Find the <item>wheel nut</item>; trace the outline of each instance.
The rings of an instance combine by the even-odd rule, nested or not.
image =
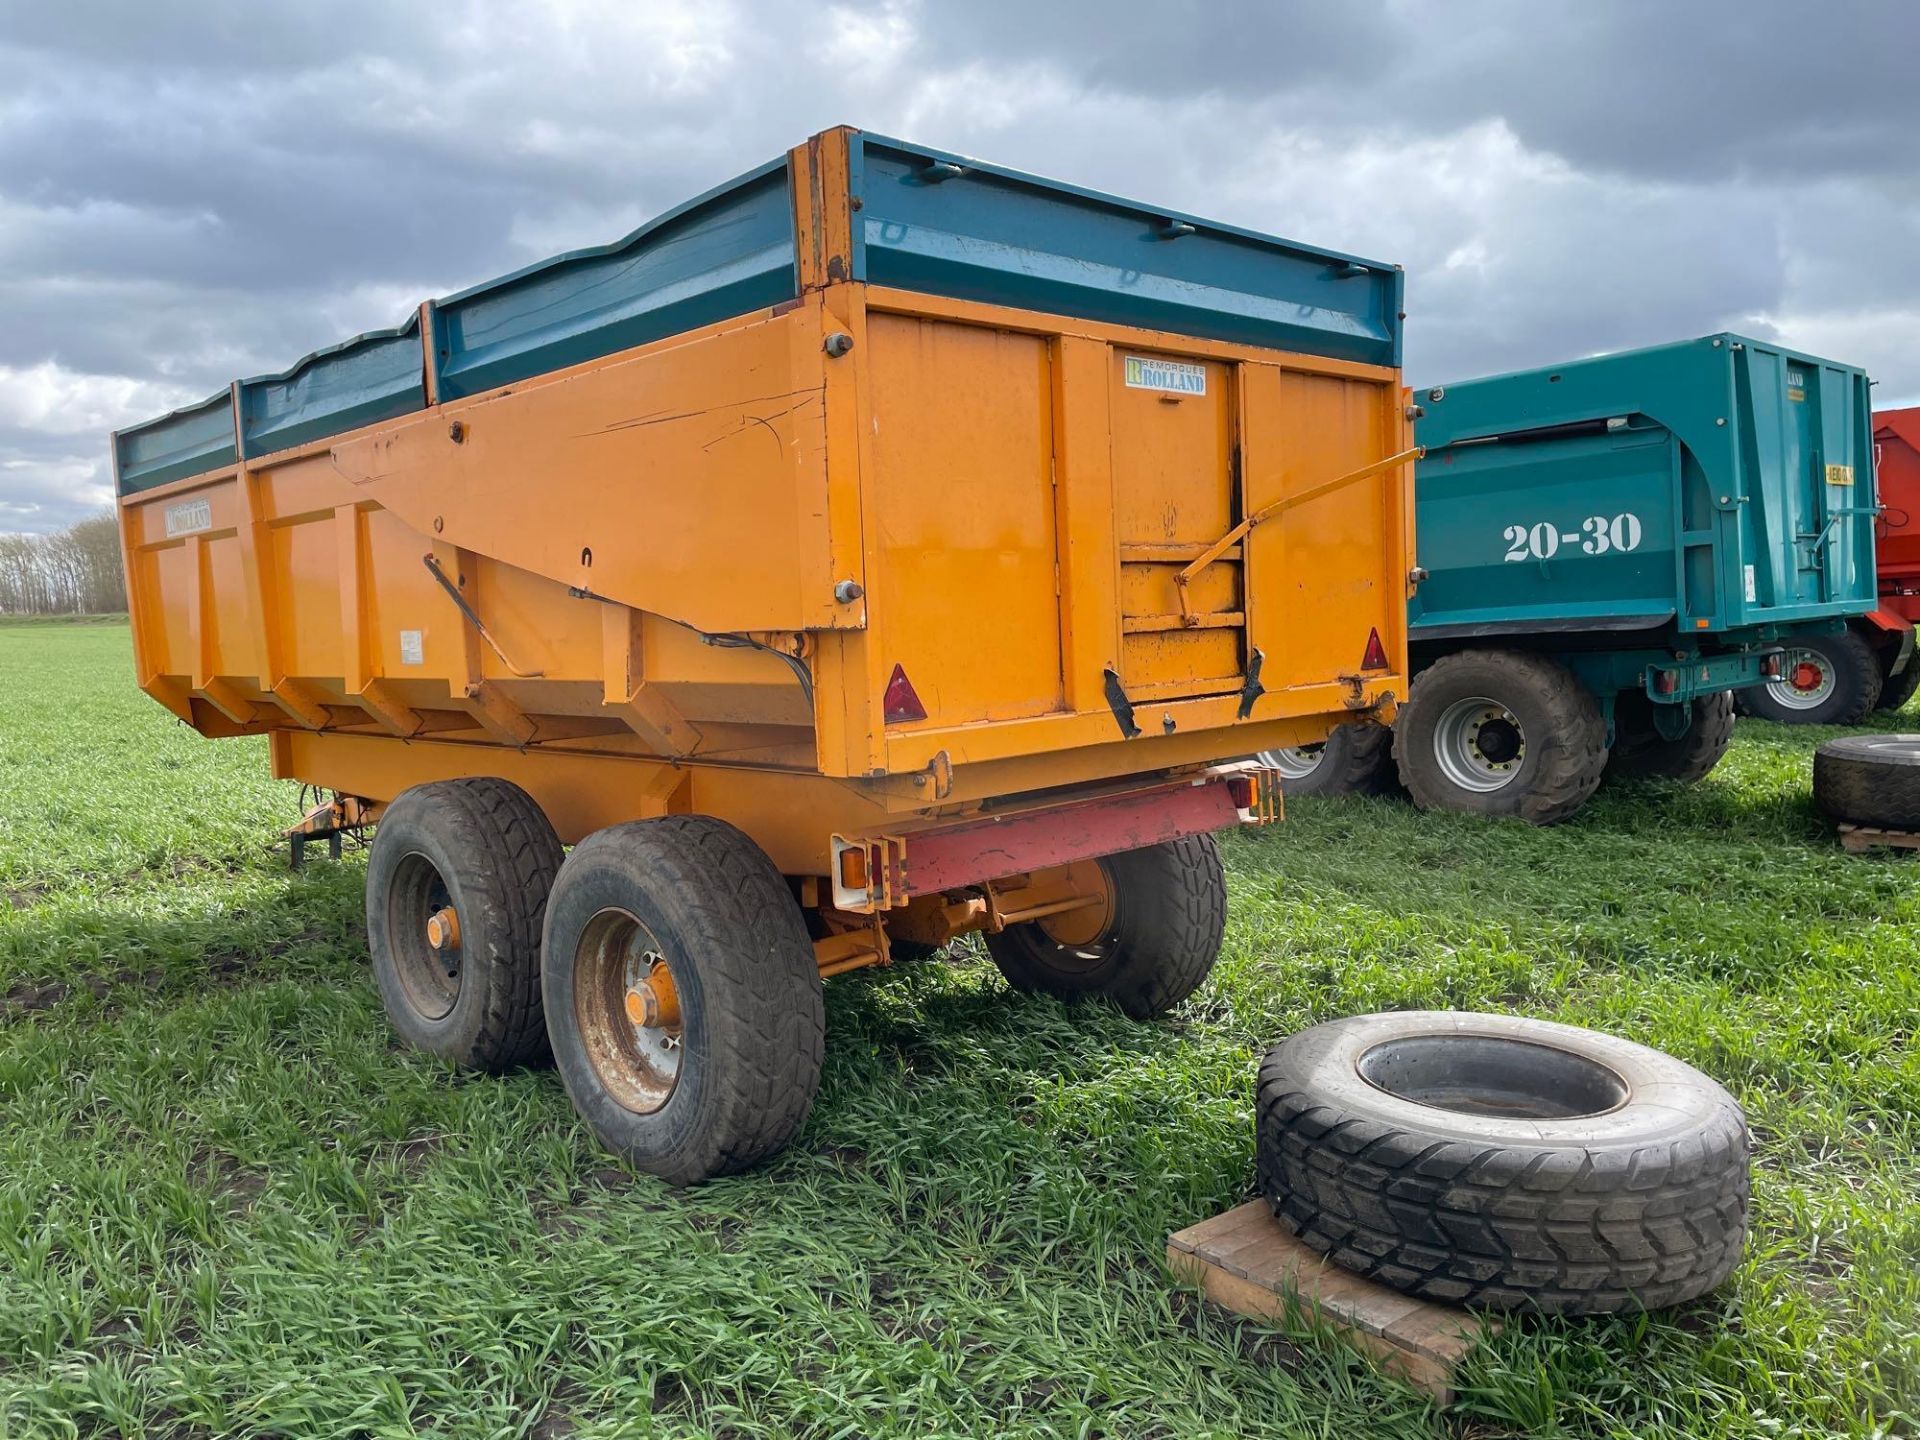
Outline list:
[[[459,928],[457,914],[449,905],[437,911],[427,920],[426,931],[429,946],[437,951],[457,948],[459,944]]]

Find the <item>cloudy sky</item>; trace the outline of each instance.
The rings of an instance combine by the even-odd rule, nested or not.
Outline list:
[[[1881,404],[1920,402],[1920,0],[964,0],[848,0],[434,0],[0,0],[0,530],[53,530],[107,502],[104,434],[355,332],[400,321],[413,305],[571,246],[599,242],[834,123],[852,123],[1176,208],[1406,265],[1409,380],[1426,384],[1732,327],[1869,367]]]

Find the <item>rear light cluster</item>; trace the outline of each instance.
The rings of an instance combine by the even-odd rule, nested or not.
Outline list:
[[[1264,767],[1256,769],[1251,768],[1222,777],[1230,802],[1245,823],[1264,825],[1279,820],[1281,812],[1281,788],[1279,771]]]
[[[866,848],[859,846],[850,846],[840,851],[838,858],[838,879],[842,888],[853,891],[867,891],[870,885],[869,855]]]

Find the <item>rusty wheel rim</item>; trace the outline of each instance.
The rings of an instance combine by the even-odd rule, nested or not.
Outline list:
[[[630,912],[611,908],[597,913],[583,930],[574,959],[574,992],[576,1019],[586,1055],[605,1091],[626,1109],[639,1114],[652,1114],[664,1107],[677,1087],[684,1054],[684,1028],[678,1005],[679,988],[666,953],[652,932]]]
[[[387,932],[394,954],[394,968],[409,1006],[430,1022],[446,1018],[458,1002],[464,969],[457,919],[449,888],[433,861],[417,850],[400,858],[388,892]]]

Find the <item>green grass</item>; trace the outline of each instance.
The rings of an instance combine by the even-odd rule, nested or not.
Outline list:
[[[830,983],[828,1068],[812,1120],[789,1155],[759,1173],[676,1194],[598,1154],[551,1073],[464,1077],[392,1044],[366,967],[358,857],[291,876],[265,843],[296,812],[296,788],[268,780],[264,744],[203,741],[134,690],[124,627],[36,625],[0,630],[0,1435],[1476,1436],[1913,1435],[1920,1424],[1920,1075],[1915,863],[1843,855],[1805,798],[1816,732],[1744,723],[1728,761],[1697,789],[1607,791],[1576,823],[1551,831],[1419,813],[1390,800],[1300,803],[1287,825],[1228,844],[1233,919],[1216,979],[1171,1022],[1149,1027],[1010,994],[978,954]],[[1746,1262],[1722,1294],[1676,1313],[1599,1322],[1516,1322],[1471,1361],[1458,1409],[1444,1416],[1324,1338],[1238,1323],[1170,1282],[1159,1259],[1166,1234],[1250,1193],[1252,1072],[1262,1045],[1332,1015],[1411,1005],[1510,1009],[1605,1028],[1674,1052],[1730,1086],[1758,1137],[1753,1238]]]

